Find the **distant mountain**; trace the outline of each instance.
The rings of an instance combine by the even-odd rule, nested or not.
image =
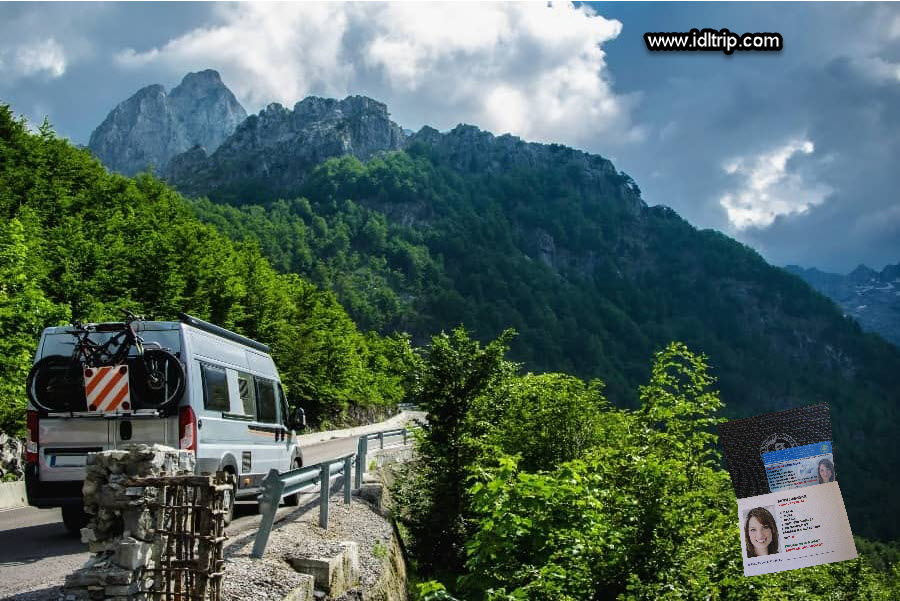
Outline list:
[[[835,301],[847,315],[856,319],[865,330],[877,333],[900,347],[900,263],[886,266],[880,273],[862,264],[847,275],[842,275],[824,272],[814,268],[807,269],[794,265],[784,267],[790,272],[796,274],[817,290]]]
[[[247,116],[244,109],[214,69],[187,74],[181,83],[168,94],[161,84],[147,86],[116,106],[91,135],[88,147],[109,169],[132,176],[152,165],[158,173],[165,168],[171,158],[196,146],[204,148],[209,152],[214,152]]]
[[[363,96],[351,96],[341,100],[309,97],[299,102],[290,110],[277,103],[270,104],[257,115],[250,116],[216,149],[195,148],[173,159],[165,173],[166,179],[182,192],[191,195],[203,194],[220,200],[241,201],[261,201],[296,190],[311,169],[328,158],[349,155],[365,160],[380,151],[401,149],[404,145],[406,136],[400,126],[390,120],[386,105]]]

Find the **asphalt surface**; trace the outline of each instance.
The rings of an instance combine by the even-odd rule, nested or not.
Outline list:
[[[82,566],[90,556],[85,545],[76,537],[67,532],[62,522],[60,509],[40,509],[26,507],[0,511],[0,600],[19,601],[55,601],[66,576]],[[335,439],[303,446],[304,465],[311,465],[329,459],[356,452],[357,437]],[[255,502],[238,501],[235,510],[235,518],[227,531],[229,536],[257,528],[261,518]],[[296,508],[282,507],[279,511],[279,517],[290,512]]]

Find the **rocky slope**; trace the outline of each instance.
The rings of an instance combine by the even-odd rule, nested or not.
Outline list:
[[[879,334],[895,345],[900,346],[900,263],[893,265],[888,265],[880,273],[862,264],[846,275],[824,272],[814,268],[807,269],[794,265],[785,266],[785,269],[801,278],[814,288],[834,301],[844,310],[845,314],[856,319],[864,330]]]
[[[165,168],[171,158],[196,146],[204,148],[209,152],[214,152],[246,117],[246,112],[229,89],[223,83],[218,72],[210,69],[186,75],[180,84],[168,93],[163,86],[156,84],[145,87],[115,107],[91,135],[88,147],[109,169],[132,176],[152,165],[158,172]]]
[[[299,102],[290,110],[277,103],[270,104],[258,114],[248,118],[214,151],[195,148],[173,159],[165,173],[166,179],[182,192],[189,195],[203,194],[219,200],[234,200],[267,199],[296,189],[313,167],[328,158],[347,155],[366,160],[379,151],[401,149],[404,145],[406,137],[399,125],[390,120],[386,105],[363,96],[351,96],[341,100],[309,97]]]

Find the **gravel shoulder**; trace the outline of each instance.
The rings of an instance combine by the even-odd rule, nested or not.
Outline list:
[[[330,501],[329,526],[327,530],[319,527],[318,492],[302,495],[300,507],[281,516],[274,526],[263,559],[256,560],[249,557],[257,531],[236,534],[225,547],[226,573],[222,601],[234,601],[252,599],[279,601],[300,583],[300,577],[286,561],[288,557],[328,556],[340,549],[339,542],[356,541],[359,547],[360,573],[360,590],[366,590],[374,586],[384,572],[383,553],[389,548],[392,532],[390,521],[377,513],[369,503],[355,495],[350,506],[343,504],[343,495],[340,488],[332,486]],[[348,601],[359,598],[352,590],[334,601]]]

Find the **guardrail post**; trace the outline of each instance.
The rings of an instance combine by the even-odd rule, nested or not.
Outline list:
[[[383,431],[378,433],[378,437],[380,446],[380,449],[384,450],[384,433]]]
[[[350,479],[352,462],[352,456],[347,456],[344,460],[343,481],[344,479],[344,504],[348,506],[351,502],[351,483]]]
[[[252,552],[251,557],[258,559],[263,556],[274,522],[277,509],[285,486],[276,469],[271,469],[266,477],[262,482],[262,492],[259,498],[259,510],[262,515],[261,521]]]
[[[328,517],[330,489],[330,467],[327,463],[321,465],[320,470],[320,518],[319,522],[322,529],[327,529],[328,525]]]
[[[361,489],[363,476],[365,470],[367,455],[367,446],[368,439],[366,435],[364,435],[359,437],[358,442],[358,448],[356,462],[355,485],[355,489]]]
[[[403,442],[404,446],[406,446],[408,442],[407,437],[408,433],[408,429],[404,427],[403,430]]]

